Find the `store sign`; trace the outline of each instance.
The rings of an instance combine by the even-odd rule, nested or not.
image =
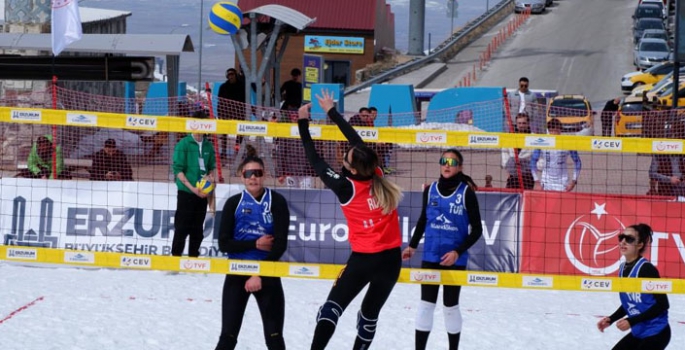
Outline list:
[[[304,51],[314,53],[331,53],[354,54],[364,54],[364,38],[350,37],[315,36],[307,35],[306,34],[304,44]]]

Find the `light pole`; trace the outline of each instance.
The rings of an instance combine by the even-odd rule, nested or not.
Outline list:
[[[204,0],[200,0],[200,11],[199,34],[199,53],[198,76],[198,95],[202,90],[202,59],[203,41],[204,9]]]

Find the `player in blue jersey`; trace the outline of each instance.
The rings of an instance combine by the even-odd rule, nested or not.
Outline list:
[[[568,192],[573,190],[577,184],[578,178],[581,172],[582,164],[578,152],[571,150],[541,150],[537,149],[533,151],[530,162],[531,171],[535,182],[534,188],[539,190],[542,189],[546,191],[563,191]],[[561,135],[562,129],[562,123],[557,119],[553,117],[547,124],[549,134],[554,135]],[[567,157],[573,159],[574,167],[572,179],[569,181],[568,174]],[[538,161],[541,156],[545,160],[541,178],[538,174]]]
[[[248,155],[239,167],[245,187],[242,192],[231,197],[227,200],[222,213],[219,238],[219,250],[228,253],[229,259],[278,261],[287,248],[287,238],[290,216],[286,200],[282,195],[263,186],[264,172],[264,162],[255,155]],[[228,274],[225,279],[222,298],[222,331],[216,350],[235,349],[244,314],[250,295],[254,295],[261,314],[267,350],[285,349],[283,334],[285,302],[283,289],[280,278]]]
[[[619,330],[624,331],[630,330],[631,332],[619,341],[613,349],[618,350],[658,350],[665,349],[671,339],[671,331],[668,321],[668,314],[669,302],[666,294],[653,294],[630,292],[631,293],[620,292],[621,305],[611,316],[602,318],[596,325],[601,332],[615,322]],[[631,278],[660,278],[659,273],[655,266],[645,259],[642,255],[646,248],[652,241],[652,228],[645,224],[637,224],[627,228],[624,233],[619,235],[619,250],[626,260],[620,267],[619,276]]]
[[[421,267],[429,269],[465,270],[468,258],[468,250],[482,235],[482,225],[478,202],[474,191],[471,187],[472,180],[462,173],[463,155],[455,149],[449,149],[443,153],[440,159],[440,178],[424,190],[422,210],[409,246],[402,252],[403,261],[412,257],[422,237],[425,233],[424,249]],[[423,284],[421,288],[421,299],[416,320],[415,345],[416,350],[424,350],[433,324],[433,316],[440,286]],[[462,323],[462,318],[459,306],[460,286],[452,286],[444,285],[443,296],[445,327],[448,333],[449,349],[454,350],[458,349]]]

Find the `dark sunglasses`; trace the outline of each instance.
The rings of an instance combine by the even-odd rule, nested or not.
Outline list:
[[[440,157],[439,163],[440,165],[457,166],[461,163],[456,159],[452,158],[448,158],[442,157],[441,159]]]
[[[618,240],[619,242],[624,241],[628,244],[632,244],[636,242],[637,238],[633,236],[624,234],[620,234],[619,236],[618,234]]]
[[[528,84],[520,84],[520,87],[527,88],[528,86]]]
[[[254,176],[258,178],[262,177],[264,174],[263,170],[259,169],[254,169],[256,170],[244,170],[242,174],[243,178],[248,179]]]

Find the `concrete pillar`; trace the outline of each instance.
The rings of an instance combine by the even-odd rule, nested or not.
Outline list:
[[[425,10],[426,0],[410,0],[409,11],[409,34],[408,55],[424,55],[424,43],[425,21]]]

